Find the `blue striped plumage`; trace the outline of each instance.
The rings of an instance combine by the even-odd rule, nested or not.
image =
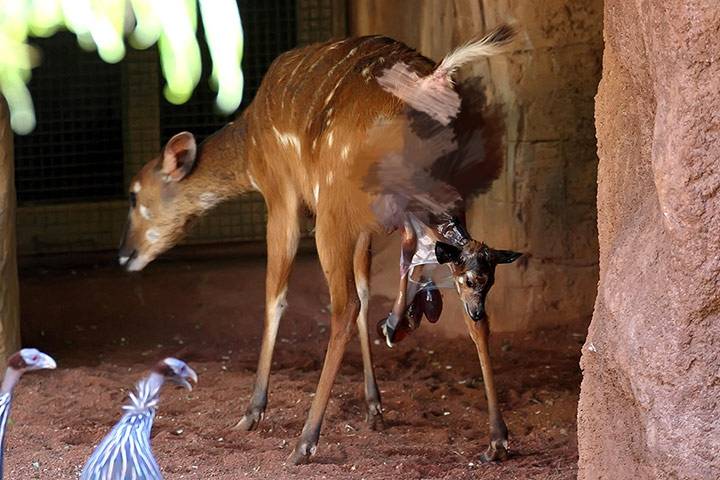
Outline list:
[[[0,395],[0,479],[3,479],[3,467],[4,455],[3,457],[5,442],[5,432],[11,405],[11,394],[10,392]]]
[[[123,407],[126,412],[121,419],[95,449],[82,471],[81,480],[162,480],[160,469],[153,455],[150,443],[150,434],[157,407],[159,390],[163,382],[162,375],[152,374],[137,384],[137,394],[130,393],[130,404]]]

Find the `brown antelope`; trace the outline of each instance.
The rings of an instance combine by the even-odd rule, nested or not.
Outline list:
[[[267,262],[265,323],[254,391],[248,407],[237,428],[252,431],[262,419],[267,402],[269,375],[279,322],[286,305],[286,289],[300,234],[299,216],[304,205],[314,213],[316,247],[329,288],[332,310],[329,343],[316,394],[291,460],[295,464],[307,461],[316,451],[323,416],[348,342],[357,324],[363,357],[368,423],[374,428],[382,425],[380,396],[374,376],[367,322],[372,233],[385,229],[374,208],[378,195],[368,192],[357,172],[359,164],[372,164],[372,149],[366,148],[368,132],[385,120],[404,117],[407,106],[419,104],[415,96],[389,93],[393,89],[381,86],[378,79],[393,65],[401,65],[416,79],[436,78],[455,99],[452,77],[459,66],[497,52],[512,36],[512,30],[504,26],[448,55],[439,66],[402,43],[376,35],[307,46],[282,54],[270,67],[251,105],[233,121],[199,145],[188,131],[172,136],[158,157],[146,164],[131,182],[129,216],[118,259],[129,271],[138,271],[181,239],[191,219],[199,216],[218,203],[252,190],[262,193],[267,205]],[[513,261],[517,254],[494,250],[472,239],[452,216],[426,228],[412,228],[412,215],[406,216],[403,254],[411,259],[419,244],[431,247],[437,263],[448,262],[468,316],[466,322],[479,354],[489,407],[491,443],[483,458],[500,460],[506,455],[507,430],[498,409],[488,351],[488,328],[484,316],[484,299],[492,283],[495,264]],[[389,319],[384,329],[390,343],[397,320]],[[406,302],[403,298],[396,303],[395,316],[402,317]],[[408,269],[404,270],[402,293],[406,290]]]

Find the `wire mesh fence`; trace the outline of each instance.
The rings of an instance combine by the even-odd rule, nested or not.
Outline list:
[[[18,251],[23,255],[113,249],[119,241],[127,211],[126,192],[131,178],[143,164],[159,152],[162,144],[172,135],[183,130],[193,131],[199,142],[228,121],[229,117],[218,114],[214,105],[215,93],[208,84],[209,55],[203,41],[203,76],[192,98],[182,106],[171,105],[162,98],[162,79],[156,50],[131,51],[119,65],[104,64],[95,53],[81,51],[72,35],[64,33],[35,42],[44,54],[42,66],[33,72],[30,88],[36,107],[39,127],[29,136],[15,136],[16,184],[18,195]],[[320,41],[343,34],[337,25],[344,25],[345,8],[340,0],[238,0],[245,32],[245,49],[243,64],[246,86],[242,109],[252,100],[266,70],[278,54],[299,45]],[[266,215],[264,201],[260,195],[251,194],[222,205],[200,221],[186,242],[197,243],[255,240],[264,240]],[[308,221],[304,233],[311,233]]]
[[[78,48],[74,36],[66,31],[47,39],[39,39],[37,43],[43,53],[43,62],[34,73],[30,84],[37,114],[40,121],[34,133],[29,136],[18,136],[15,141],[16,171],[16,184],[19,203],[64,200],[93,200],[116,197],[122,193],[123,166],[121,116],[121,71],[119,65],[105,64],[95,53],[85,52]]]

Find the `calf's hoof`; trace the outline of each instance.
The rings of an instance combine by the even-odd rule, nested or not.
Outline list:
[[[258,426],[264,415],[264,411],[259,409],[249,409],[245,414],[241,420],[235,425],[234,429],[244,431],[251,431],[257,429]]]
[[[507,440],[493,440],[483,454],[481,454],[479,459],[481,463],[496,462],[500,462],[505,460],[509,457],[508,448],[507,449],[508,444]]]
[[[317,443],[301,439],[293,451],[288,460],[293,465],[299,465],[306,464],[310,463],[310,459],[315,453],[317,449]]]

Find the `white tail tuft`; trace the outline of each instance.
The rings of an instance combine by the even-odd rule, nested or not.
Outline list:
[[[481,38],[471,40],[464,45],[459,47],[447,55],[442,61],[434,73],[434,75],[441,76],[452,76],[458,68],[468,63],[470,63],[484,57],[495,55],[503,51],[503,47],[512,41],[516,33],[514,28],[508,24],[503,24]]]
[[[446,76],[438,76],[432,75],[425,77],[420,77],[403,62],[398,62],[377,76],[377,80],[381,88],[394,95],[416,110],[424,112],[445,126],[449,124],[451,120],[455,118],[460,109],[461,101],[459,96]]]

